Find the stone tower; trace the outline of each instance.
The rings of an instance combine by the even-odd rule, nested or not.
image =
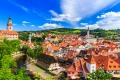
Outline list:
[[[10,17],[8,18],[7,29],[8,31],[12,31],[12,21]]]

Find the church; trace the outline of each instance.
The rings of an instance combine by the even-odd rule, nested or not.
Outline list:
[[[12,24],[12,20],[9,16],[7,24],[7,30],[0,30],[0,40],[4,39],[11,40],[17,40],[18,38],[18,33],[17,32],[13,30]]]

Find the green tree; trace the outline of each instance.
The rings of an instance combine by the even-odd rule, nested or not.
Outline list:
[[[87,78],[91,80],[97,80],[101,79],[102,80],[107,80],[105,79],[110,80],[111,80],[112,76],[112,74],[105,73],[103,69],[101,68],[99,69],[98,70],[91,73],[87,75]]]
[[[21,49],[21,52],[22,50],[24,54],[28,54],[28,49],[29,51],[30,47],[26,45],[23,45]]]
[[[4,55],[0,61],[0,80],[30,80],[30,79],[25,71],[26,70],[22,68],[17,70],[14,72],[12,70],[13,67],[16,67],[16,63],[12,58],[10,55],[5,55],[5,57]]]
[[[38,73],[35,73],[34,75],[34,79],[37,80],[41,80],[42,79],[39,74],[38,76]]]
[[[28,75],[25,71],[25,68],[21,68],[21,69],[16,71],[15,74],[15,80],[30,80],[30,76],[29,78]]]
[[[35,59],[36,57],[37,59],[40,55],[41,54],[43,53],[43,47],[41,46],[36,46],[34,50]]]
[[[19,39],[25,41],[27,41],[29,36],[29,32],[20,32],[19,35]]]
[[[27,51],[28,56],[32,57],[33,59],[34,57],[34,50],[30,48],[28,48]]]
[[[60,40],[59,39],[59,43],[62,43],[64,41]]]

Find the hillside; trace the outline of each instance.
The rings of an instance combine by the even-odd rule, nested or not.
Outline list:
[[[32,33],[39,33],[43,32],[44,33],[48,33],[61,34],[80,34],[81,30],[80,29],[76,29],[64,28],[59,28],[57,29],[51,29],[47,30],[35,31],[19,31],[19,33],[24,32],[25,33],[29,33],[27,32]]]

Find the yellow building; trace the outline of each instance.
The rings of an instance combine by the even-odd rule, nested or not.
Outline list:
[[[8,23],[7,23],[7,30],[0,30],[0,34],[1,34],[1,36],[3,36],[5,38],[9,40],[15,40],[18,39],[18,33],[12,29],[12,21],[10,17],[8,18]],[[2,38],[2,37],[1,37]]]

